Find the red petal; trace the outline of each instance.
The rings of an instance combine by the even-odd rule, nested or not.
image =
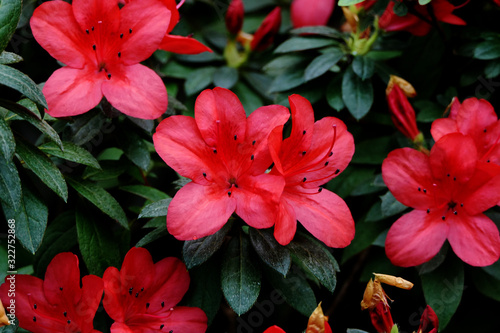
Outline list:
[[[111,327],[111,333],[147,333],[142,330],[138,330],[138,329],[134,327],[134,329],[133,329],[122,322],[114,322]]]
[[[417,36],[423,36],[430,32],[432,26],[416,16],[410,13],[404,16],[399,16],[394,13],[394,9],[395,2],[390,2],[388,6],[382,15],[379,20],[379,24],[380,28],[386,31],[407,31]],[[425,14],[422,15],[426,16]]]
[[[298,221],[314,236],[330,247],[340,248],[348,246],[354,237],[355,229],[351,213],[344,200],[335,194],[325,189],[318,193],[306,195],[300,195],[289,192],[286,187],[282,197],[293,207]],[[296,187],[298,192],[300,187]]]
[[[265,330],[263,333],[287,333],[284,330],[279,327],[275,325],[273,326],[272,326]]]
[[[470,98],[465,100],[464,100],[457,114],[457,127],[461,133],[472,136],[475,142],[483,142],[486,135],[484,131],[490,126],[496,124],[498,120],[498,118],[492,105],[487,101],[483,99],[479,100],[476,98]]]
[[[174,35],[167,34],[164,37],[158,48],[167,51],[179,54],[198,54],[204,52],[213,52],[210,48],[206,46],[202,43],[194,38]]]
[[[407,206],[419,209],[425,209],[435,206],[433,191],[433,183],[428,156],[421,152],[408,148],[393,150],[383,162],[382,167],[382,175],[385,183],[396,199]]]
[[[87,39],[74,17],[71,5],[63,1],[48,1],[36,8],[30,21],[30,25],[34,36],[38,43],[53,57],[67,65],[76,68],[83,68],[86,63],[90,61],[88,57],[93,57],[91,49],[86,47],[88,43]]]
[[[446,134],[455,133],[459,131],[458,129],[456,120],[449,118],[443,118],[441,119],[437,119],[433,121],[431,128],[431,133],[434,140],[437,141]]]
[[[482,214],[475,216],[467,216],[462,214],[453,217],[453,221],[451,221],[448,239],[453,250],[457,255],[461,259],[468,264],[474,266],[487,266],[492,264],[498,260],[500,256],[500,237],[498,227],[486,216]]]
[[[464,209],[471,215],[477,215],[496,205],[500,200],[500,166],[490,163],[482,162],[478,162],[476,168],[475,174],[474,175],[462,190],[462,194]]]
[[[420,321],[420,325],[418,331],[420,333],[436,333],[439,326],[439,321],[437,316],[433,309],[428,305],[427,305],[421,317]]]
[[[85,323],[88,329],[92,332],[94,316],[98,308],[102,298],[103,294],[104,284],[102,279],[94,275],[87,275],[82,278],[82,286],[81,293],[82,297],[77,308],[79,310],[79,314],[81,321]]]
[[[47,111],[52,117],[64,117],[82,114],[95,107],[100,101],[103,95],[101,89],[102,82],[105,78],[104,73],[99,73],[86,67],[82,69],[76,69],[68,67],[64,67],[55,71],[48,79],[43,88],[43,92],[49,107]]]
[[[174,332],[202,333],[206,332],[207,326],[207,318],[204,312],[200,308],[192,307],[179,306],[175,307],[171,314],[165,321],[165,327]],[[154,327],[155,332],[158,328]]]
[[[277,170],[279,174],[283,175],[285,172],[281,163],[280,154],[282,149],[283,135],[283,127],[279,126],[272,130],[268,138],[269,151],[274,163],[274,166],[271,172],[275,175],[275,170]]]
[[[190,281],[190,278],[186,267],[182,261],[174,257],[169,257],[163,259],[155,264],[155,279],[154,286],[151,286],[155,293],[151,297],[149,311],[153,313],[161,310],[161,303],[164,302],[164,308],[170,309],[179,303],[188,289]]]
[[[80,283],[80,272],[78,264],[78,257],[72,253],[66,252],[55,256],[49,264],[46,271],[43,287],[45,295],[49,303],[53,305],[71,305],[75,304],[79,301],[81,296]]]
[[[393,264],[399,266],[407,267],[419,265],[428,261],[437,254],[445,241],[449,232],[449,224],[442,221],[439,212],[427,214],[424,210],[414,210],[400,217],[391,227],[387,235],[385,246],[386,254]]]
[[[333,11],[335,4],[334,0],[316,0],[313,6],[309,0],[294,0],[291,5],[290,9],[292,22],[294,27],[297,28],[305,26],[309,26],[326,25]]]
[[[263,51],[273,43],[274,37],[279,31],[281,23],[281,11],[280,7],[276,7],[270,14],[268,14],[264,20],[255,33],[250,45],[251,50],[258,52]]]
[[[462,19],[451,13],[457,8],[446,0],[434,0],[431,4],[433,7],[434,13],[438,21],[456,25],[466,25],[466,22]]]
[[[120,10],[116,0],[74,0],[72,4],[74,16],[82,31],[94,27],[94,33],[99,33],[101,38],[106,38],[107,34],[118,30],[120,19]],[[96,32],[99,22],[103,22],[100,23],[102,31]]]
[[[282,198],[282,199],[279,205],[279,210],[278,214],[274,228],[274,236],[279,243],[284,246],[289,244],[294,237],[296,231],[297,225],[297,219],[293,208],[286,199]]]
[[[218,231],[227,221],[236,208],[236,200],[228,196],[227,190],[216,186],[208,186],[200,185],[190,182],[180,189],[173,198],[169,206],[167,217],[167,229],[173,236],[180,240],[191,240],[210,235]]]
[[[168,103],[168,95],[164,84],[160,77],[152,70],[147,67],[140,64],[135,64],[137,65],[118,67],[116,71],[113,67],[109,69],[112,76],[109,80],[105,80],[102,84],[102,91],[104,95],[113,106],[123,113],[136,118],[147,119],[154,119],[159,117],[166,111]]]
[[[105,270],[103,277],[104,287],[104,291],[103,305],[108,315],[114,320],[118,322],[124,322],[126,317],[125,312],[126,310],[124,305],[128,304],[122,300],[123,296],[121,293],[122,289],[120,271],[114,267],[110,267]]]
[[[142,0],[140,1],[133,1],[122,8],[121,13],[120,32],[125,32],[128,37],[121,46],[121,57],[124,64],[129,65],[135,64],[149,58],[154,51],[158,48],[167,30],[171,15],[170,11],[159,0]],[[129,33],[129,29],[132,29],[132,33]]]
[[[230,34],[237,35],[241,31],[243,23],[244,17],[244,6],[242,0],[232,0],[229,5],[226,13],[225,18],[226,27]]]

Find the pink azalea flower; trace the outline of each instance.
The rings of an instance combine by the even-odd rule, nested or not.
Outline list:
[[[105,272],[103,277],[105,294],[103,301],[104,308],[111,318],[115,320],[111,328],[111,333],[137,333],[162,332],[196,333],[205,332],[207,328],[207,317],[201,309],[193,307],[176,306],[188,290],[190,279],[186,267],[179,259],[172,257],[165,258],[154,264],[150,254],[145,248],[132,248],[126,255],[120,271],[114,267],[109,267]]]
[[[146,119],[155,119],[166,111],[168,100],[166,89],[160,77],[152,70],[139,63],[148,58],[158,47],[168,27],[170,15],[169,11],[159,0],[145,0],[125,6],[120,10],[116,0],[74,0],[72,5],[62,1],[48,1],[39,6],[35,11],[30,22],[34,37],[52,56],[67,65],[53,73],[44,85],[43,91],[49,107],[48,112],[51,116],[58,117],[79,115],[95,107],[104,96],[117,109],[129,116]]]
[[[275,165],[271,174],[281,175],[285,177],[286,184],[280,201],[278,217],[276,221],[274,235],[278,242],[283,245],[288,244],[295,236],[297,220],[313,235],[330,247],[346,247],[354,237],[354,223],[349,209],[343,199],[331,192],[318,186],[331,180],[343,171],[351,160],[354,153],[354,143],[353,138],[342,121],[333,117],[326,117],[314,123],[314,112],[308,100],[298,95],[291,95],[289,99],[292,117],[292,131],[290,136],[282,141],[282,128],[275,128],[269,138],[270,149]]]
[[[167,217],[167,227],[170,233],[179,240],[190,240],[213,234],[223,226],[234,211],[249,225],[256,228],[270,228],[274,223],[276,210],[284,185],[283,177],[264,173],[272,162],[267,143],[267,138],[272,129],[285,123],[289,116],[287,109],[283,106],[275,105],[258,108],[247,118],[244,110],[236,95],[227,89],[217,88],[201,92],[195,103],[195,118],[184,116],[172,116],[162,121],[153,136],[155,149],[165,162],[182,176],[193,180],[177,192],[169,206]]]
[[[397,149],[389,154],[382,164],[382,173],[384,181],[397,200],[414,210],[402,216],[393,224],[388,233],[385,246],[387,256],[395,265],[407,267],[421,264],[429,260],[437,254],[443,244],[447,239],[458,257],[468,264],[475,266],[488,266],[500,258],[500,237],[498,227],[483,212],[497,204],[500,199],[500,166],[482,161],[478,161],[478,152],[472,138],[458,133],[451,133],[440,138],[435,144],[428,155],[410,148]]]
[[[291,11],[291,19],[294,27],[297,28],[307,26],[322,26],[326,25],[332,13],[335,6],[335,0],[318,0],[314,1],[314,5],[310,0],[294,0],[291,4],[290,13]]]
[[[22,274],[7,276],[5,283],[0,286],[0,298],[4,304],[10,304],[11,299],[15,299],[16,313],[20,327],[32,332],[41,333],[67,332],[101,333],[93,328],[93,319],[100,303],[103,290],[103,281],[99,277],[92,275],[84,276],[80,287],[80,273],[77,256],[71,253],[60,253],[54,257],[48,266],[43,280],[36,277]],[[8,296],[11,283],[15,285],[15,296]],[[15,278],[11,281],[9,277]]]

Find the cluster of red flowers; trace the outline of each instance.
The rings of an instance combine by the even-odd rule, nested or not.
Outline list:
[[[207,317],[201,309],[176,305],[188,290],[190,280],[185,265],[177,258],[166,258],[154,264],[148,250],[141,248],[132,248],[126,255],[120,270],[110,267],[106,270],[102,279],[94,275],[83,276],[80,288],[80,273],[78,257],[70,252],[57,254],[47,268],[44,280],[28,275],[15,275],[16,285],[15,296],[9,295],[9,284],[5,283],[0,286],[0,298],[4,304],[10,304],[11,296],[15,297],[16,307],[23,310],[16,313],[20,327],[30,331],[43,333],[64,332],[101,333],[93,328],[93,320],[104,292],[103,306],[109,316],[115,321],[111,328],[111,333],[144,333],[153,331],[176,332],[205,332],[207,327]]]

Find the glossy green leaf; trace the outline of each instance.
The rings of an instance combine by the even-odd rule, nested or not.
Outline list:
[[[292,54],[287,54],[279,56],[275,58],[264,66],[263,69],[266,73],[273,76],[277,76],[282,74],[286,72],[291,72],[303,63],[309,61],[308,58],[301,54],[291,53]]]
[[[393,148],[390,136],[380,136],[378,137],[369,139],[356,143],[356,150],[351,163],[361,164],[381,165],[383,161],[387,156],[388,154]]]
[[[40,88],[25,74],[14,68],[4,65],[0,64],[0,83],[6,86],[14,89],[20,92],[30,99],[37,103],[45,108],[48,108],[45,98]]]
[[[108,226],[90,215],[83,206],[77,208],[76,215],[76,225],[79,248],[86,266],[91,274],[102,276],[105,270],[110,266],[119,267],[121,260],[119,248],[116,244],[116,240],[112,232]]]
[[[291,258],[289,250],[284,246],[280,245],[276,240],[273,234],[272,230],[250,228],[249,231],[250,240],[256,252],[264,262],[284,276],[286,276],[291,266]]]
[[[20,242],[30,253],[35,254],[41,243],[46,229],[48,216],[48,209],[44,203],[39,198],[40,195],[36,195],[27,188],[23,188],[23,195],[21,201],[21,203],[16,211],[6,204],[2,204],[4,214],[7,219],[15,219],[16,233],[16,237]]]
[[[18,172],[14,163],[14,162],[7,160],[0,154],[0,201],[11,207],[13,210],[17,210],[21,202],[22,191],[21,188],[21,183]]]
[[[479,291],[486,296],[499,302],[500,302],[500,280],[489,274],[483,270],[478,268],[474,270],[472,275],[474,284]]]
[[[359,56],[355,57],[352,63],[352,68],[355,74],[363,80],[364,80],[368,79],[372,77],[375,69],[375,65],[374,61],[367,57],[362,56]]]
[[[22,0],[2,0],[0,3],[0,53],[5,49],[17,27],[20,18],[22,6]]]
[[[214,85],[220,87],[224,88],[229,89],[233,88],[236,83],[238,82],[239,76],[238,72],[235,68],[224,66],[222,66],[217,69],[214,73],[213,80]]]
[[[351,67],[344,74],[342,82],[342,97],[346,106],[352,115],[358,120],[364,117],[369,111],[373,103],[373,88],[371,82],[368,80],[364,81],[354,73]]]
[[[306,68],[304,75],[306,81],[308,81],[318,77],[325,73],[341,59],[343,58],[344,54],[341,49],[334,49],[337,50],[319,56],[314,59]]]
[[[119,141],[120,145],[128,159],[142,170],[147,171],[150,165],[151,159],[150,153],[146,143],[138,134],[133,131],[129,129],[124,129],[119,131]]]
[[[224,256],[221,273],[221,284],[224,295],[230,307],[239,315],[243,314],[249,310],[257,300],[260,290],[261,273],[259,267],[251,260],[249,242],[247,238],[242,233],[237,237],[233,237],[230,242]]]
[[[105,190],[101,187],[91,182],[84,180],[68,177],[67,178],[68,183],[79,193],[103,212],[113,219],[119,222],[123,227],[127,229],[129,228],[127,218],[124,211],[116,200]]]
[[[137,242],[135,246],[138,247],[142,247],[150,243],[168,235],[169,235],[167,228],[166,230],[166,225],[163,226],[155,229],[147,234]]]
[[[433,0],[418,0],[419,4],[422,5],[426,5],[432,1]]]
[[[387,192],[387,193],[381,196],[380,197],[382,201],[381,206],[381,210],[383,217],[388,217],[399,214],[406,210],[408,207],[404,205],[398,201],[396,199],[390,191]]]
[[[328,85],[326,91],[326,98],[328,103],[334,110],[338,111],[342,110],[345,106],[345,105],[342,98],[342,83],[338,76],[337,78],[333,79]]]
[[[338,5],[339,6],[346,6],[355,5],[355,4],[363,2],[365,0],[339,0]]]
[[[166,216],[167,214],[169,205],[172,199],[170,198],[166,198],[168,199],[163,199],[152,203],[144,207],[138,217],[139,218],[146,218],[155,217]]]
[[[157,201],[169,198],[169,196],[163,192],[153,187],[144,185],[130,185],[126,186],[121,186],[120,189],[139,196],[145,199],[153,201]]]
[[[296,260],[299,265],[305,267],[331,292],[335,291],[336,283],[336,273],[339,269],[338,263],[326,247],[311,237],[301,233],[297,233],[295,236],[293,241],[287,246]]]
[[[68,197],[68,190],[67,185],[62,174],[56,166],[47,155],[46,155],[36,147],[22,140],[17,140],[16,145],[16,151],[26,167],[35,173],[41,181],[51,189],[66,202]]]
[[[252,89],[246,84],[242,82],[238,82],[233,88],[232,90],[239,98],[244,108],[247,115],[248,116],[254,111],[258,108],[264,105],[262,98]]]
[[[314,37],[292,37],[281,44],[276,48],[275,53],[283,53],[306,50],[313,49],[336,44],[334,40],[326,38]]]
[[[70,140],[77,145],[83,145],[90,141],[95,146],[99,145],[102,141],[104,134],[113,132],[115,130],[115,126],[111,123],[106,124],[106,119],[103,113],[97,110],[88,112],[76,118],[74,122],[70,126],[71,135]]]
[[[473,57],[477,59],[484,60],[490,60],[500,58],[500,39],[494,39],[492,40],[486,40],[478,44],[474,50],[474,52]]]
[[[15,149],[15,142],[14,137],[11,130],[9,126],[4,119],[0,116],[0,153],[4,158],[6,160],[12,160]]]
[[[228,222],[218,231],[214,234],[199,239],[193,240],[184,241],[183,252],[184,263],[185,262],[188,269],[199,265],[207,261],[222,245],[227,234],[231,228],[232,223]]]
[[[206,67],[195,70],[188,75],[184,84],[185,91],[188,96],[193,95],[201,91],[209,86],[213,81],[214,74],[217,68],[214,67]]]
[[[321,26],[320,25],[316,26],[307,26],[294,29],[289,32],[296,35],[306,34],[310,34],[319,35],[332,38],[343,38],[343,36],[341,32],[333,28],[325,26]]]
[[[16,54],[11,52],[4,51],[0,53],[0,64],[10,64],[17,63],[23,61],[23,58],[20,56]]]
[[[271,93],[286,91],[299,86],[305,82],[304,73],[300,70],[296,70],[294,71],[285,73],[275,78],[271,84],[268,92]]]
[[[85,165],[90,166],[97,169],[101,169],[101,168],[97,160],[93,157],[91,153],[82,147],[78,146],[71,142],[63,142],[64,150],[62,150],[53,142],[48,142],[38,147],[39,149],[49,155],[55,156],[63,159]]]

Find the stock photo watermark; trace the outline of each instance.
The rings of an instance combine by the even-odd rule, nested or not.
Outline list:
[[[16,304],[15,303],[16,282],[16,278],[15,274],[17,274],[16,265],[16,223],[15,219],[8,219],[7,224],[8,224],[7,241],[7,263],[8,267],[7,272],[7,276],[4,281],[9,285],[8,293],[9,303],[4,305],[7,317],[11,325],[15,325]]]

